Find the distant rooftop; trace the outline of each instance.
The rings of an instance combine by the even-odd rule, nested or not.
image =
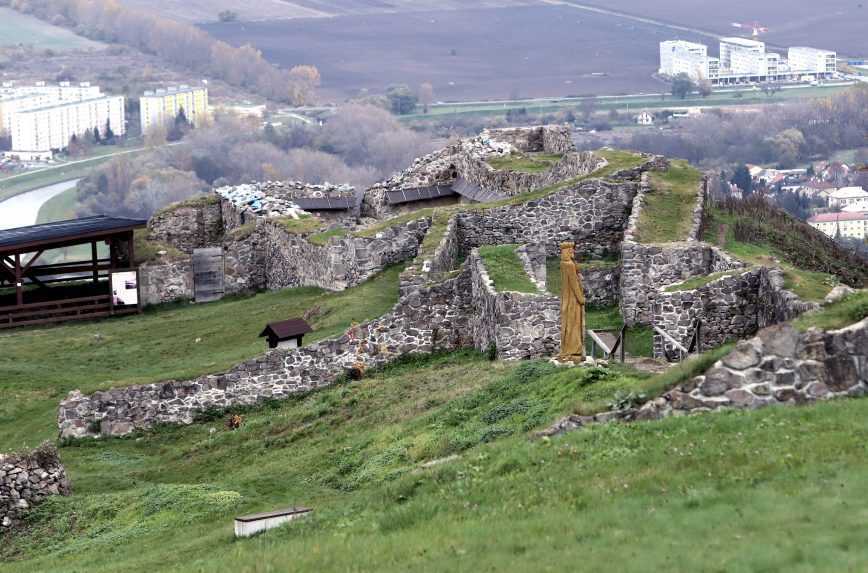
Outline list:
[[[761,41],[749,39],[738,37],[728,37],[724,38],[721,38],[720,42],[744,46],[745,47],[764,47],[765,43]]]
[[[830,213],[816,215],[808,219],[808,223],[822,223],[835,222],[868,220],[868,212],[852,212]]]
[[[829,196],[836,199],[855,198],[868,198],[868,193],[860,187],[844,187],[836,190],[830,193]]]

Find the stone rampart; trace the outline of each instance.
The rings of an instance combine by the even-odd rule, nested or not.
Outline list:
[[[659,288],[653,305],[652,324],[662,329],[685,347],[689,345],[697,321],[701,321],[700,335],[701,349],[710,349],[731,341],[739,340],[753,335],[761,328],[791,320],[804,312],[818,308],[817,304],[803,301],[795,294],[784,289],[783,273],[778,268],[758,267],[724,276],[695,289],[666,292],[670,287]],[[660,334],[654,334],[654,356],[658,358],[677,357],[677,352]]]
[[[566,154],[549,170],[537,173],[495,169],[483,158],[467,155],[457,155],[454,163],[461,177],[485,190],[508,196],[514,196],[538,190],[572,178],[587,175],[602,165],[601,159],[589,152],[571,152]]]
[[[223,236],[223,221],[220,204],[215,195],[208,195],[168,206],[154,214],[148,222],[148,239],[169,245],[189,255],[195,249],[219,244]]]
[[[474,249],[468,259],[472,282],[472,306],[474,313],[470,321],[474,344],[477,349],[485,352],[494,347],[498,358],[508,360],[538,358],[558,354],[560,346],[560,302],[558,298],[543,292],[536,294],[512,292],[496,292],[478,250]]]
[[[35,450],[19,453],[0,456],[0,534],[19,523],[28,511],[49,496],[56,495],[70,495],[71,487],[64,468],[60,461],[55,446],[46,443]]]
[[[615,410],[591,416],[566,416],[541,434],[554,435],[595,423],[638,421],[732,409],[754,409],[772,405],[798,405],[837,398],[865,396],[868,391],[868,318],[845,328],[827,331],[816,329],[800,332],[790,324],[785,323],[762,329],[755,338],[739,342],[735,349],[702,375],[693,378],[640,407]]]
[[[385,229],[373,237],[332,237],[323,245],[312,244],[306,237],[289,233],[275,223],[266,222],[262,227],[264,251],[265,287],[270,290],[307,286],[314,286],[330,290],[340,290],[359,285],[391,265],[413,259],[430,226],[430,218],[421,218],[415,221]]]
[[[549,256],[557,256],[560,242],[571,241],[576,243],[578,253],[584,256],[605,256],[618,252],[632,201],[637,189],[636,183],[629,181],[614,182],[594,179],[580,182],[542,198],[516,205],[509,205],[463,212],[458,215],[460,232],[465,252],[479,246],[501,244],[546,244]]]
[[[192,299],[193,295],[192,257],[186,257],[180,260],[163,262],[158,261],[142,264],[139,268],[139,278],[141,302],[145,306]]]

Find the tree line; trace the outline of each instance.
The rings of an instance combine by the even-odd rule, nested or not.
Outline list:
[[[299,180],[311,183],[350,183],[360,190],[411,164],[414,158],[429,152],[435,147],[428,138],[403,126],[387,111],[371,106],[349,105],[342,107],[323,127],[299,125],[290,128],[260,127],[259,121],[218,114],[210,125],[186,129],[180,145],[156,148],[133,160],[125,156],[114,159],[78,183],[79,215],[102,214],[146,218],[165,205],[192,197],[214,187],[266,180]]]
[[[71,28],[78,34],[96,40],[127,45],[202,74],[218,78],[232,85],[249,90],[272,100],[299,105],[311,102],[320,80],[319,72],[314,66],[300,65],[288,70],[278,68],[267,61],[258,50],[248,44],[237,48],[216,39],[195,26],[124,6],[116,0],[0,0],[0,5],[7,5],[23,13],[30,14],[55,25]]]
[[[614,143],[619,146],[641,151],[688,159],[695,164],[709,166],[738,163],[776,164],[781,168],[791,168],[815,157],[826,157],[839,150],[868,146],[868,85],[860,85],[832,97],[797,103],[764,106],[761,111],[747,109],[737,111],[707,112],[698,117],[681,119],[673,130],[640,130],[617,138]],[[602,140],[588,139],[581,145],[586,148],[594,148],[605,144]]]

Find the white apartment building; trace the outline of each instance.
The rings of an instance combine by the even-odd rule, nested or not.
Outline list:
[[[829,206],[834,207],[862,208],[868,212],[868,193],[861,187],[844,187],[828,193]]]
[[[740,75],[767,75],[767,60],[764,42],[743,38],[731,37],[721,39],[719,44],[720,50],[720,66],[733,74]]]
[[[66,148],[73,135],[80,137],[88,131],[98,130],[104,136],[108,124],[116,135],[123,135],[125,131],[125,108],[123,96],[104,96],[85,100],[50,104],[19,111],[11,115],[12,150],[4,153],[8,156],[24,160],[43,160],[51,158],[54,151]]]
[[[660,63],[659,74],[673,77],[682,73],[688,75],[692,80],[697,81],[709,78],[709,66],[708,47],[702,44],[684,41],[665,41],[660,43]]]
[[[824,233],[828,236],[834,238],[840,235],[841,237],[865,240],[868,235],[868,212],[848,212],[846,213],[828,213],[814,216],[807,220],[808,224]]]
[[[833,74],[837,71],[837,57],[836,52],[807,47],[791,47],[788,51],[788,60],[790,69],[798,73],[814,74],[822,76],[827,76]]]
[[[164,126],[172,122],[178,115],[182,108],[188,121],[195,126],[207,119],[209,113],[208,92],[206,87],[191,87],[183,85],[182,86],[145,92],[140,99],[141,132],[146,134],[157,126]]]

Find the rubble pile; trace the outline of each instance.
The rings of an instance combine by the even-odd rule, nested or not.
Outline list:
[[[245,215],[272,217],[289,217],[296,219],[308,214],[290,199],[282,198],[269,194],[262,190],[262,184],[244,184],[219,188],[214,191],[223,199],[231,203],[240,214]]]

